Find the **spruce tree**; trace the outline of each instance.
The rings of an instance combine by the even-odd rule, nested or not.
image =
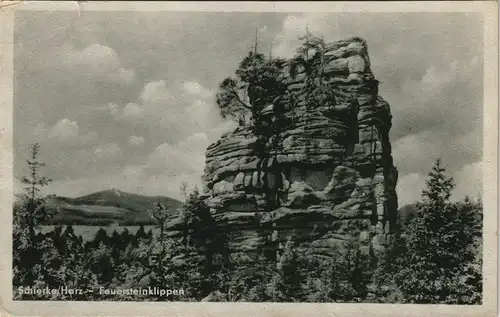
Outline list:
[[[408,227],[405,240],[409,251],[403,255],[402,264],[399,271],[396,275],[396,281],[407,302],[414,303],[462,303],[464,299],[462,295],[465,273],[463,264],[474,258],[470,247],[473,242],[473,236],[467,228],[472,225],[468,216],[461,215],[456,204],[450,202],[451,193],[454,186],[454,180],[446,175],[446,171],[438,158],[434,165],[426,183],[427,187],[422,191],[422,201],[417,204],[418,212]]]
[[[17,275],[14,275],[14,284],[25,285],[33,285],[36,278],[34,271],[31,269],[35,263],[39,263],[41,258],[40,251],[37,245],[37,232],[40,228],[41,223],[45,222],[53,216],[54,212],[46,207],[46,199],[40,193],[42,187],[46,186],[50,183],[50,179],[41,175],[40,169],[46,164],[39,161],[40,145],[36,143],[30,146],[30,156],[27,162],[29,169],[28,175],[24,176],[19,179],[22,184],[26,185],[22,194],[18,196],[18,201],[14,204],[13,217],[13,264]]]
[[[147,238],[147,235],[144,228],[143,224],[141,224],[138,230],[135,235],[135,238],[136,240],[145,239]]]

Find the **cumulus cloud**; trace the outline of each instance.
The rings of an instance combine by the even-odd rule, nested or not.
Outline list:
[[[127,69],[121,68],[118,70],[117,77],[118,79],[119,77],[119,83],[123,83],[128,85],[128,84],[132,83],[135,77],[135,71],[132,69]]]
[[[193,132],[208,132],[212,129],[216,127],[223,122],[219,114],[219,110],[215,104],[201,100],[194,100],[185,110],[190,122],[193,127]]]
[[[95,157],[99,160],[111,160],[122,154],[120,147],[115,143],[107,143],[109,144],[104,144],[97,147],[94,151]]]
[[[182,140],[195,133],[205,133],[210,136],[213,130],[225,121],[221,118],[211,90],[196,82],[191,81],[177,82],[167,85],[166,80],[157,80],[145,84],[140,93],[136,102],[129,103],[124,106],[123,114],[117,118],[132,120],[137,124],[142,124],[147,123],[151,128],[162,132],[172,138],[166,143]]]
[[[179,178],[183,175],[182,180],[188,180],[191,184],[199,185],[203,173],[206,148],[224,133],[235,128],[236,123],[223,120],[220,116],[215,102],[210,98],[214,96],[211,91],[197,82],[183,82],[177,81],[168,86],[164,79],[145,83],[136,100],[121,107],[113,103],[107,105],[108,109],[103,106],[103,111],[108,111],[117,109],[115,119],[144,136],[131,135],[126,141],[130,146],[136,147],[145,143],[144,135],[149,135],[148,144],[142,148],[150,154],[139,153],[144,157],[134,160],[140,164],[127,164],[124,171],[128,178],[139,179],[143,182],[148,182],[154,179]],[[110,161],[113,157],[117,158],[121,152],[116,148],[116,144],[109,144],[97,150],[101,160],[105,158]],[[150,131],[156,131],[155,135],[151,139]],[[151,144],[156,147],[150,149]],[[127,124],[133,124],[132,128]]]
[[[456,187],[453,194],[456,199],[462,199],[468,196],[471,198],[476,198],[481,196],[483,191],[483,165],[482,161],[478,161],[470,164],[465,165],[455,173],[454,177],[456,185]]]
[[[97,140],[97,134],[95,131],[91,131],[84,133],[81,132],[77,121],[72,121],[69,119],[65,118],[60,120],[51,127],[46,127],[43,123],[39,123],[32,132],[33,142],[40,142],[44,144],[57,144],[65,146],[80,146],[84,144],[91,144]]]
[[[175,144],[167,143],[160,144],[148,155],[143,164],[126,166],[124,173],[126,179],[126,183],[130,182],[131,186],[136,186],[134,190],[142,190],[137,188],[137,183],[142,183],[147,180],[148,187],[152,184],[153,187],[157,188],[157,194],[168,193],[175,197],[179,197],[178,188],[182,182],[187,181],[192,189],[193,185],[202,188],[201,179],[204,167],[206,149],[211,142],[220,137],[221,134],[235,127],[233,124],[223,123],[207,133],[195,133],[189,136],[185,139]]]
[[[398,203],[400,207],[409,204],[415,203],[421,199],[421,191],[425,188],[426,184],[426,176],[419,173],[410,173],[399,178],[396,189],[398,197]]]
[[[73,140],[79,135],[79,130],[78,125],[76,121],[70,121],[67,117],[57,122],[50,130],[48,136],[52,139],[62,142]]]
[[[138,104],[134,103],[128,103],[124,108],[123,112],[123,116],[126,118],[135,119],[142,117],[142,114],[143,110]]]
[[[144,138],[140,136],[137,136],[133,135],[135,136],[130,136],[128,140],[128,143],[133,146],[139,146],[143,144],[145,140],[144,139]]]
[[[329,14],[323,13],[306,13],[304,14],[295,14],[287,16],[284,20],[283,24],[282,31],[276,35],[274,40],[273,55],[288,58],[292,57],[295,55],[297,47],[301,44],[300,38],[306,35],[306,30],[316,36],[321,36],[326,40],[331,40],[336,38],[339,34],[338,24],[336,26],[336,19],[329,19]]]
[[[443,67],[430,66],[420,79],[404,81],[397,95],[389,94],[391,101],[393,117],[393,126],[391,132],[393,143],[393,151],[395,162],[403,173],[409,173],[417,171],[423,171],[424,166],[438,157],[443,158],[444,162],[453,173],[463,165],[476,161],[482,157],[482,87],[469,80],[478,69],[473,69],[467,65],[470,61],[457,62],[453,61]],[[419,153],[415,155],[417,148]]]
[[[142,90],[140,95],[140,99],[144,104],[151,105],[157,105],[159,104],[164,106],[168,106],[167,102],[175,99],[173,95],[170,92],[168,88],[165,80],[161,80],[157,81],[153,81],[146,84]]]
[[[117,104],[113,103],[108,103],[107,108],[108,106],[110,114],[114,116],[115,115],[116,115],[119,109],[119,106]]]
[[[112,116],[116,116],[118,113],[120,108],[118,104],[111,102],[109,103],[105,104],[107,105],[98,106],[95,108],[97,113],[104,114],[108,114]]]
[[[79,73],[83,76],[96,81],[103,81],[128,85],[131,84],[135,76],[135,71],[132,69],[126,69],[122,67],[119,56],[117,54],[113,49],[107,46],[96,43],[88,46],[81,50],[75,48],[67,45],[64,50],[59,54],[62,54],[62,63],[70,71]]]
[[[147,163],[149,167],[166,174],[173,175],[184,172],[185,173],[195,173],[200,174],[204,166],[204,153],[209,143],[208,137],[202,133],[196,133],[176,144],[163,143],[157,147],[148,157]]]
[[[209,98],[213,96],[213,93],[209,90],[200,85],[198,82],[192,81],[185,81],[183,85],[184,91],[189,94],[192,95],[203,98]]]

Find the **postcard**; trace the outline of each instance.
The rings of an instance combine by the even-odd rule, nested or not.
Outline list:
[[[1,314],[12,316],[433,316],[497,316],[498,66],[498,3],[489,1],[437,2],[119,2],[82,1],[60,2],[0,2],[1,106],[0,196],[2,204]]]

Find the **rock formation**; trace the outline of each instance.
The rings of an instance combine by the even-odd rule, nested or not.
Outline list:
[[[303,69],[294,77],[287,70],[283,77],[288,86],[288,93],[266,107],[262,112],[259,134],[246,127],[240,127],[209,146],[206,152],[206,166],[203,181],[208,194],[206,201],[219,232],[230,235],[228,245],[231,251],[251,253],[259,250],[273,254],[281,249],[289,237],[293,236],[299,249],[308,249],[328,257],[332,250],[353,241],[365,252],[381,253],[391,237],[396,223],[397,199],[395,191],[397,171],[393,164],[389,134],[391,119],[389,105],[378,94],[378,83],[371,71],[366,42],[358,37],[327,44],[320,78],[306,75]],[[312,83],[325,88],[320,92],[328,97],[318,99],[318,91],[311,91]]]

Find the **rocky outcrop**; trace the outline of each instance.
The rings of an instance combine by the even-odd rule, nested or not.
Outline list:
[[[226,233],[230,237],[228,244],[231,250],[250,253],[260,250],[271,254],[283,247],[289,236],[293,236],[299,247],[327,256],[334,250],[354,241],[365,252],[379,253],[390,240],[396,223],[397,199],[395,191],[397,171],[393,165],[389,135],[391,120],[389,105],[378,94],[378,82],[372,75],[366,42],[361,39],[354,38],[327,44],[321,78],[310,78],[302,70],[293,78],[287,71],[283,77],[288,86],[288,92],[263,110],[259,134],[253,133],[250,128],[239,127],[207,148],[204,184],[208,193],[206,201],[219,232]],[[326,97],[318,100],[317,91],[310,91],[314,84],[326,86]]]

